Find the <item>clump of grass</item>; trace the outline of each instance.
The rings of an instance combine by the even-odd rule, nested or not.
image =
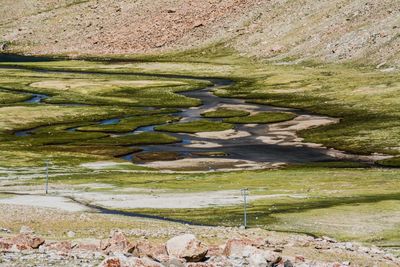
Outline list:
[[[177,121],[181,118],[179,117],[168,115],[156,115],[152,116],[137,116],[129,118],[123,119],[116,125],[93,125],[80,127],[76,130],[86,132],[99,132],[116,133],[120,133],[127,132],[135,130],[140,127],[152,125],[168,123]]]
[[[395,157],[391,158],[383,160],[378,161],[377,163],[382,166],[389,167],[393,167],[400,168],[400,157]]]
[[[216,122],[205,120],[199,120],[190,122],[182,123],[173,123],[173,124],[158,126],[154,128],[158,131],[189,133],[206,132],[217,131],[221,131],[228,130],[233,128],[233,125],[228,123],[220,122]]]
[[[244,117],[236,117],[228,118],[224,119],[224,122],[230,123],[245,124],[263,124],[280,122],[294,119],[297,116],[293,113],[285,112],[259,112],[259,113],[252,115],[251,115]]]
[[[248,116],[250,113],[246,111],[242,110],[233,109],[225,108],[219,108],[213,111],[206,112],[202,114],[201,115],[206,118],[224,118],[239,117]]]
[[[120,146],[141,145],[164,144],[168,144],[180,142],[180,139],[170,135],[163,133],[144,132],[144,133],[135,134],[123,136],[113,137],[108,137],[94,140],[90,140],[81,144],[93,144],[91,145],[97,144],[113,146]]]

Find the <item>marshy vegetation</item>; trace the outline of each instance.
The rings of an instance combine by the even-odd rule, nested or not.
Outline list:
[[[142,145],[174,144],[182,141],[176,133],[194,133],[235,129],[242,124],[259,124],[292,120],[296,115],[289,112],[257,112],[228,108],[216,108],[201,114],[202,118],[187,122],[180,122],[179,110],[200,106],[200,100],[179,93],[211,86],[211,82],[197,77],[227,78],[236,82],[230,86],[222,86],[213,92],[221,97],[246,99],[247,103],[254,103],[296,108],[341,119],[340,123],[304,130],[299,133],[306,141],[360,154],[383,153],[398,157],[379,161],[382,166],[399,167],[400,122],[399,103],[400,82],[398,72],[376,70],[367,66],[318,64],[314,62],[275,64],[266,64],[239,57],[219,47],[205,49],[204,57],[199,59],[197,51],[160,56],[141,57],[142,62],[125,62],[117,58],[107,62],[86,61],[0,62],[0,141],[0,166],[4,168],[42,166],[42,158],[49,158],[57,167],[74,166],[81,172],[77,175],[53,176],[52,182],[58,184],[87,184],[94,181],[122,188],[144,188],[166,190],[173,193],[237,190],[248,186],[252,195],[261,196],[251,203],[249,210],[252,225],[282,231],[293,231],[330,235],[344,240],[353,239],[382,245],[399,246],[398,208],[400,201],[398,186],[400,170],[346,162],[327,162],[285,167],[281,169],[255,171],[199,173],[194,174],[136,173],[135,169],[146,170],[134,165],[117,165],[113,168],[98,169],[95,174],[81,163],[103,161],[123,162],[119,156],[138,152],[138,161],[179,159],[181,155],[168,151],[142,152]],[[242,210],[240,205],[194,209],[140,209],[135,212],[187,220],[207,224],[237,225],[241,223]],[[211,148],[196,155],[203,157],[223,157],[227,155],[221,148]],[[26,103],[36,94],[48,95],[39,103]],[[145,126],[155,126],[152,132],[133,132]],[[28,185],[43,183],[42,177],[26,181]],[[108,124],[103,121],[119,119]],[[190,80],[181,75],[194,76]]]

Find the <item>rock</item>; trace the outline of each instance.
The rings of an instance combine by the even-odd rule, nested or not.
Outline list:
[[[301,255],[296,255],[295,257],[295,261],[296,263],[301,262],[305,262],[305,257]]]
[[[122,262],[120,258],[116,257],[110,257],[112,258],[107,258],[103,260],[104,261],[100,263],[99,267],[127,267],[127,265]]]
[[[224,255],[228,257],[236,255],[242,255],[243,248],[246,246],[252,246],[253,244],[252,240],[248,239],[231,239],[227,241],[227,242],[224,249],[223,254]]]
[[[0,43],[0,51],[3,51],[7,50],[8,46],[7,43]]]
[[[334,239],[326,236],[322,236],[322,240],[323,240],[330,243],[336,243],[338,242]]]
[[[29,226],[22,226],[20,229],[20,234],[34,234],[33,228],[32,230]]]
[[[92,241],[87,241],[78,243],[75,247],[74,245],[74,249],[82,251],[91,252],[96,252],[101,251],[100,245],[101,246],[99,241],[98,240],[94,240]]]
[[[71,252],[72,248],[72,245],[70,241],[63,241],[61,242],[53,242],[48,244],[46,243],[44,247],[44,250],[47,251],[55,251],[59,254],[63,255],[67,255]]]
[[[209,264],[214,267],[233,267],[234,265],[229,261],[227,257],[223,256],[213,256],[215,257],[211,257],[207,262]]]
[[[161,262],[163,266],[174,267],[186,267],[186,262],[182,259],[180,259],[172,257],[165,260],[162,260]]]
[[[204,26],[204,24],[202,22],[198,21],[199,22],[195,22],[193,26],[193,28],[196,28]]]
[[[197,240],[195,236],[191,234],[185,234],[183,235],[177,236],[167,241],[166,246],[167,251],[168,255],[184,259],[189,262],[196,262],[200,261],[204,259],[208,251],[207,247],[198,240]]]
[[[36,249],[46,241],[42,238],[35,236],[31,234],[20,234],[10,239],[10,242],[19,250]]]
[[[163,265],[158,262],[152,260],[152,259],[146,257],[142,258],[132,257],[127,259],[129,260],[127,261],[128,265],[128,266],[137,267],[163,267]]]
[[[71,238],[75,237],[76,233],[72,231],[68,231],[67,234],[68,237]]]
[[[293,263],[289,260],[286,260],[284,263],[284,267],[294,267]]]
[[[11,230],[10,230],[6,228],[0,228],[0,232],[11,233]],[[1,49],[0,48],[0,50],[1,50]]]
[[[128,240],[122,232],[117,230],[118,231],[112,231],[111,235],[110,235],[109,239],[101,242],[101,249],[105,251],[107,254],[112,253],[132,253],[134,250],[136,245]]]
[[[265,258],[262,253],[257,253],[253,252],[249,255],[248,259],[249,257],[248,261],[250,266],[259,267],[266,267],[268,263],[267,262]]]
[[[8,239],[4,239],[2,237],[0,240],[0,251],[10,251],[13,245]]]
[[[153,245],[146,241],[142,241],[137,244],[133,254],[138,257],[147,257],[154,260],[160,261],[168,259],[168,254],[165,246],[163,245],[158,245],[160,246]]]
[[[345,245],[345,249],[349,251],[354,251],[354,247],[352,243],[348,242],[346,242]]]
[[[278,253],[272,251],[266,250],[262,250],[254,246],[254,241],[247,239],[230,239],[226,244],[223,254],[229,258],[235,260],[236,266],[241,259],[248,259],[249,265],[252,266],[267,266],[267,263],[273,263],[280,262],[281,258]]]
[[[284,46],[280,45],[275,45],[271,47],[270,51],[276,53],[282,52],[285,48]]]

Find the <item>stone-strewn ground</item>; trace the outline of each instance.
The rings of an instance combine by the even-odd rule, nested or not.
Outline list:
[[[304,235],[272,232],[259,229],[247,229],[219,227],[198,227],[158,221],[85,212],[65,212],[54,209],[36,208],[14,205],[1,205],[0,228],[0,266],[197,266],[392,266],[399,266],[400,259],[379,248],[348,242],[339,242],[328,237],[316,238]]]
[[[168,0],[112,1],[100,0],[78,1],[55,1],[43,0],[37,1],[5,0],[0,7],[0,41],[9,44],[1,48],[38,54],[124,54],[161,52],[184,48],[196,48],[216,42],[225,42],[242,53],[256,57],[281,59],[294,57],[313,58],[332,62],[353,60],[384,65],[398,65],[400,46],[399,29],[400,13],[397,0],[376,1],[372,0],[297,1],[263,0],[210,0],[204,1],[182,0]]]

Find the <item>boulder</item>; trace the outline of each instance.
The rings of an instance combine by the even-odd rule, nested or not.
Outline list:
[[[160,261],[167,260],[168,258],[168,254],[165,246],[163,245],[153,245],[146,241],[141,241],[139,242],[138,242],[134,251],[133,254],[138,257],[147,257],[154,260]]]
[[[105,258],[100,264],[99,267],[128,267],[120,258],[116,257]]]
[[[98,266],[101,267],[164,267],[161,264],[146,257],[142,258],[132,257],[126,257],[122,255],[121,255],[117,257],[109,257],[103,260],[103,262]]]
[[[118,231],[112,231],[111,235],[110,235],[109,239],[101,242],[101,248],[104,252],[108,254],[113,253],[132,253],[134,250],[136,245],[135,244],[130,242],[121,231],[117,230]]]
[[[195,236],[191,234],[186,234],[177,236],[167,241],[166,246],[167,251],[169,256],[173,256],[179,258],[185,259],[188,262],[198,262],[204,259],[208,251],[207,247],[198,240],[197,240]]]
[[[278,253],[268,250],[264,250],[260,249],[255,246],[253,241],[248,239],[230,239],[226,244],[223,254],[224,255],[235,262],[236,265],[242,262],[247,262],[250,266],[259,267],[263,267],[269,264],[275,264],[280,262],[281,258]]]
[[[251,246],[253,245],[253,241],[249,239],[232,239],[228,240],[223,251],[223,255],[227,256],[228,257],[236,255],[242,255],[243,248],[247,246]]]
[[[31,234],[20,234],[10,239],[10,242],[14,245],[16,249],[21,250],[36,249],[46,241],[42,238]]]
[[[10,251],[13,245],[9,239],[0,238],[0,250],[1,252]]]
[[[127,262],[129,267],[163,267],[163,265],[158,262],[154,261],[151,259],[147,257],[142,258],[132,257],[130,259],[129,257]]]
[[[44,250],[47,251],[54,251],[61,255],[68,255],[71,251],[73,246],[72,245],[70,241],[61,241],[63,242],[58,242],[46,243],[44,247]]]
[[[101,244],[102,243],[97,240],[86,240],[78,243],[74,246],[74,250],[76,250],[88,252],[97,252],[101,251],[101,247],[100,249]]]

